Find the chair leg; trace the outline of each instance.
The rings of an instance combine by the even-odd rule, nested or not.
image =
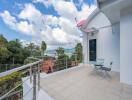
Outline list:
[[[107,72],[107,76],[110,78],[111,78],[110,74],[108,73],[110,72]]]
[[[103,73],[103,78],[105,78],[107,73],[107,71],[105,69]]]
[[[101,70],[102,78],[106,77],[105,76],[105,71],[103,70]]]

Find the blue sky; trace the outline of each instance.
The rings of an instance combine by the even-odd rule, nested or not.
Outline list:
[[[79,30],[76,28],[76,24],[74,19],[76,16],[78,20],[85,19],[86,19],[89,14],[95,7],[93,0],[0,0],[0,34],[2,34],[9,40],[15,39],[17,38],[26,43],[31,42],[40,43],[43,39],[50,46],[48,47],[62,45],[76,44],[77,42],[81,42],[80,34],[81,34]],[[89,7],[90,4],[90,9]]]

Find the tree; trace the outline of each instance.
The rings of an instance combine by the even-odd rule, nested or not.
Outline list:
[[[65,52],[64,48],[60,47],[56,49],[56,52],[58,56],[57,55],[56,65],[57,66],[55,66],[57,70],[61,70],[64,69],[70,65],[70,61],[69,56],[65,54]],[[66,67],[66,65],[67,65],[67,66]]]
[[[7,40],[3,35],[0,35],[0,47],[4,47],[8,41]]]
[[[35,47],[34,43],[30,43],[30,45],[29,43],[27,47],[30,51],[31,56],[33,56],[32,53],[33,55],[33,50]]]
[[[7,49],[12,52],[14,53],[18,53],[22,47],[22,46],[21,42],[17,39],[11,41],[9,41],[6,46],[7,46]]]
[[[32,56],[35,57],[41,56],[41,50],[39,46],[35,45],[32,53]]]
[[[30,51],[30,56],[35,57],[41,56],[41,51],[40,46],[33,44],[35,43],[31,43],[26,46],[28,47],[25,47],[26,49]]]
[[[25,59],[29,56],[30,52],[22,46],[22,45],[19,39],[14,39],[16,40],[9,41],[6,46],[7,48],[11,53],[10,58],[7,62],[10,63],[12,63],[15,64],[13,63],[18,64],[23,64],[24,63],[24,59]]]
[[[83,58],[82,47],[81,43],[78,43],[75,48],[75,53],[77,57],[77,60],[80,62],[82,62]]]
[[[2,35],[0,35],[0,59],[1,63],[5,63],[10,54],[9,50],[6,48],[6,44],[8,43],[7,39]]]
[[[1,64],[6,62],[7,58],[9,58],[10,54],[10,51],[5,47],[1,47],[0,50],[0,56]]]
[[[56,52],[58,57],[64,54],[64,48],[60,47],[56,50]]]
[[[47,46],[44,40],[43,42],[42,40],[41,47],[42,56],[44,56],[44,51],[46,50]]]

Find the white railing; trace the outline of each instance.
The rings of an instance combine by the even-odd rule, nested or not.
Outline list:
[[[19,87],[21,86],[28,81],[31,83],[32,83],[32,84],[29,90],[24,93],[23,92],[22,99],[30,93],[32,96],[30,100],[36,100],[36,93],[37,95],[36,91],[37,89],[40,90],[40,69],[41,71],[40,67],[42,63],[43,60],[39,59],[38,61],[25,65],[21,66],[22,67],[15,68],[11,70],[4,72],[0,73],[0,77],[5,77],[3,76],[9,75],[14,72],[24,71],[26,68],[26,72],[29,72],[29,77],[21,83],[16,86],[12,89],[7,92],[8,93],[3,94],[0,98],[0,100],[4,100],[3,99],[11,96],[16,92],[15,90]],[[53,66],[59,66],[60,69],[54,71],[57,71],[69,68],[70,66],[68,62],[68,59],[66,58],[64,59],[58,59],[57,61],[61,63],[57,63]],[[76,59],[72,60],[76,63],[75,66],[77,65],[77,57],[74,58]],[[60,67],[61,66],[63,67]]]
[[[0,73],[0,77],[3,77],[10,74],[14,72],[20,71],[24,69],[29,68],[29,67],[37,64],[41,62],[43,60],[40,60],[26,65],[20,66],[22,67],[14,68],[14,69],[3,72]]]
[[[12,73],[22,71],[26,69],[27,70],[28,72],[29,71],[29,75],[31,76],[24,81],[16,86],[12,89],[7,92],[8,93],[3,94],[0,98],[0,100],[2,100],[9,97],[10,96],[12,96],[16,91],[15,90],[19,87],[23,85],[27,80],[30,80],[31,83],[33,83],[33,85],[29,91],[25,94],[21,97],[24,98],[22,97],[27,95],[26,94],[28,94],[31,90],[32,89],[33,89],[33,93],[31,94],[33,94],[33,98],[30,100],[36,100],[36,85],[38,85],[38,89],[40,89],[40,77],[39,79],[40,75],[40,68],[42,60],[38,59],[40,60],[26,65],[20,66],[22,67],[15,68],[11,70],[0,73],[0,78],[11,74]],[[33,80],[32,78],[33,76]],[[30,69],[28,70],[27,69]]]

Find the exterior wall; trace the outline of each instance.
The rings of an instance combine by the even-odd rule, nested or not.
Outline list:
[[[120,62],[119,64],[120,59],[119,61],[120,55],[120,38],[119,33],[120,35],[119,29],[119,25],[118,23],[116,24],[111,27],[104,28],[100,29],[98,33],[96,34],[94,35],[96,36],[91,36],[89,33],[88,38],[88,39],[87,41],[85,36],[84,39],[85,45],[84,49],[85,48],[84,52],[85,56],[87,54],[87,61],[89,61],[89,49],[88,51],[89,46],[89,42],[88,44],[89,39],[91,39],[96,38],[97,40],[97,58],[101,58],[105,60],[104,66],[108,66],[111,61],[113,61],[113,65],[112,70],[117,71],[119,71],[120,65],[119,66]],[[102,13],[101,12],[97,14],[89,23],[87,27],[88,28],[93,28],[91,27],[98,28],[111,25],[109,21],[106,16]],[[86,46],[87,44],[87,48],[86,50]],[[87,51],[88,53],[86,53]]]
[[[120,33],[121,31],[120,38],[120,66],[121,64],[120,69],[120,81],[124,83],[131,84],[132,84],[132,43],[131,45],[132,41],[132,8],[128,8],[121,10],[121,14],[120,29]]]
[[[87,37],[88,39],[88,37],[86,33],[83,33],[83,55],[84,59],[83,57],[84,64],[87,64],[88,62],[88,47],[87,49],[88,43]]]

